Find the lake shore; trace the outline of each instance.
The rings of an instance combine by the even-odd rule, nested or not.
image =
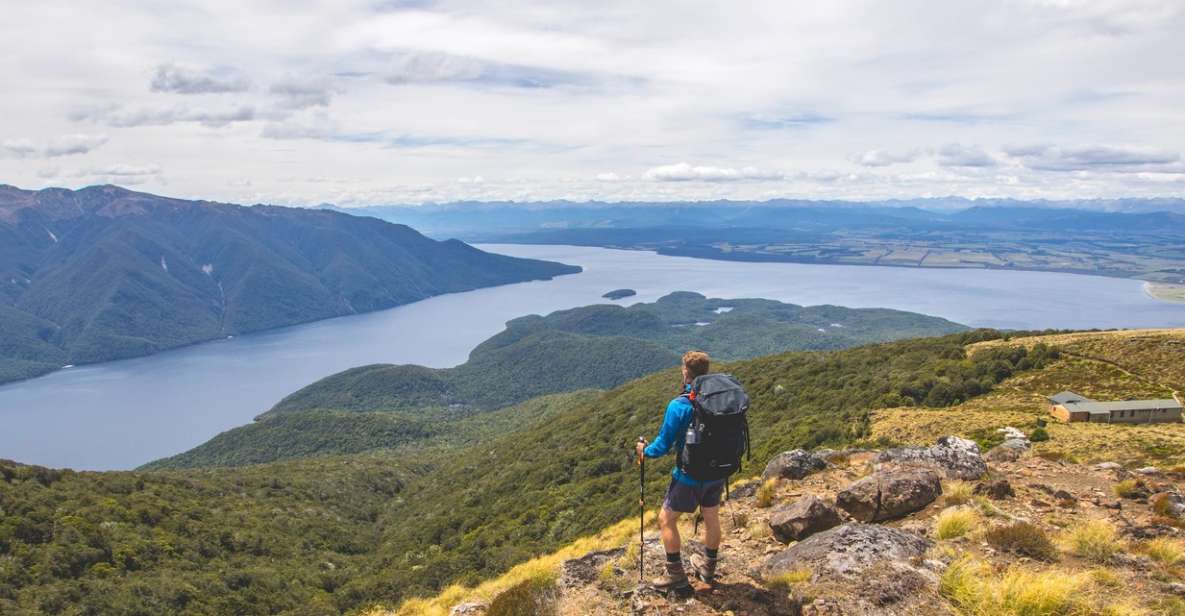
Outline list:
[[[1143,286],[1144,292],[1149,296],[1158,300],[1167,302],[1185,304],[1185,285],[1146,282]]]

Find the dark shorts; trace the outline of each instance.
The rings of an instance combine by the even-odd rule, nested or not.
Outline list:
[[[698,487],[688,485],[672,478],[667,490],[662,508],[682,513],[693,513],[697,507],[706,508],[719,506],[725,485],[724,480],[706,483]]]

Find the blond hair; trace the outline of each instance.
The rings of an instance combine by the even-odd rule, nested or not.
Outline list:
[[[710,359],[707,353],[700,351],[688,351],[682,357],[682,365],[687,371],[689,378],[694,378],[708,373],[710,366]]]

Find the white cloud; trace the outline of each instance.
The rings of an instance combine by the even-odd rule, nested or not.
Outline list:
[[[694,181],[717,182],[727,182],[743,180],[775,180],[783,178],[784,174],[775,172],[763,171],[751,166],[737,168],[706,165],[694,166],[685,162],[660,166],[648,169],[643,175],[645,179],[664,182]]]
[[[39,145],[30,139],[24,138],[6,140],[0,143],[0,151],[17,158],[34,157],[40,157],[49,158],[81,154],[85,154],[107,143],[109,139],[107,135],[74,133],[51,138],[46,144]]]
[[[175,63],[168,63],[157,66],[150,83],[150,88],[157,92],[169,92],[183,94],[195,94],[241,92],[247,90],[250,85],[249,81],[233,69],[187,65]]]
[[[107,143],[109,139],[108,135],[75,133],[58,137],[50,141],[44,148],[44,155],[48,157],[64,156],[87,153]]]
[[[294,5],[218,0],[103,4],[44,0],[8,6],[0,28],[0,69],[18,88],[0,98],[0,150],[7,184],[44,186],[45,157],[57,154],[58,180],[93,181],[81,172],[148,160],[167,170],[170,194],[243,202],[316,203],[414,202],[459,199],[628,199],[873,198],[929,195],[1067,197],[1181,195],[1185,132],[1185,82],[1177,58],[1185,56],[1185,5],[1175,0],[928,2],[791,4],[762,0],[745,12],[721,3],[646,2],[550,3],[535,0],[492,6],[467,0],[312,0]],[[146,190],[164,189],[165,173],[134,175]],[[342,178],[334,182],[301,182],[312,177]]]
[[[182,105],[176,105],[169,107],[146,107],[134,108],[110,107],[80,111],[73,114],[73,118],[101,123],[111,127],[120,128],[147,126],[157,126],[184,123],[198,123],[208,127],[218,128],[233,123],[255,120],[259,114],[252,105],[237,105],[220,108],[193,107]]]
[[[938,149],[936,153],[939,165],[949,167],[966,167],[979,168],[996,166],[997,162],[989,153],[979,146],[969,146],[955,143],[945,145]]]
[[[901,163],[905,163],[912,162],[918,158],[919,152],[916,150],[901,152],[895,152],[879,149],[872,149],[866,151],[859,155],[853,157],[853,161],[862,166],[869,167],[883,167]]]
[[[1006,148],[1005,152],[1032,170],[1063,172],[1086,171],[1140,173],[1185,173],[1181,155],[1173,151],[1155,149],[1101,146],[1065,148],[1046,144]]]

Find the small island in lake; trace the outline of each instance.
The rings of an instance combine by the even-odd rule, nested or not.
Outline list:
[[[636,291],[632,289],[616,289],[606,293],[601,297],[613,300],[617,300],[636,295]]]

